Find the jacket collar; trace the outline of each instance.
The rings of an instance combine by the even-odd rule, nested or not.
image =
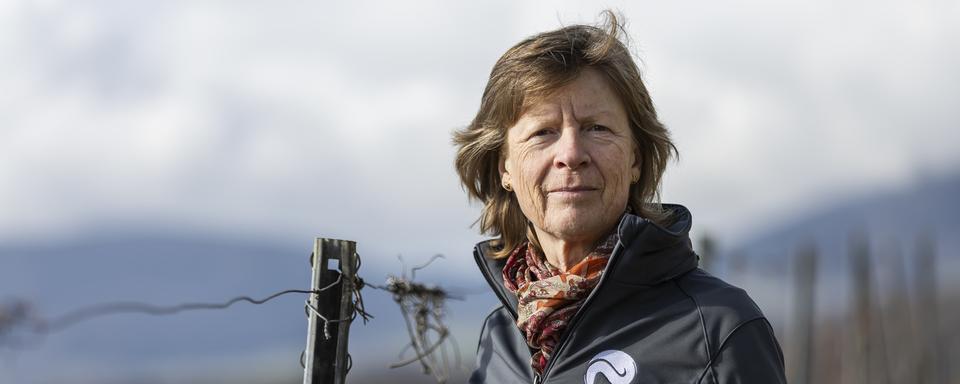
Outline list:
[[[673,223],[667,227],[663,227],[636,215],[627,213],[622,217],[617,229],[620,239],[613,252],[604,274],[604,279],[632,285],[654,285],[677,277],[697,267],[699,258],[693,250],[689,235],[689,231],[692,225],[692,215],[684,206],[673,204],[663,204],[664,208],[671,211]],[[474,251],[474,256],[483,275],[505,307],[516,317],[517,299],[515,295],[507,290],[503,283],[502,270],[507,258],[495,259],[485,256],[492,253],[492,239],[477,244]]]

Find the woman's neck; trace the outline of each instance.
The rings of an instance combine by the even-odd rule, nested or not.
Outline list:
[[[560,239],[538,230],[537,233],[537,238],[543,253],[548,263],[562,271],[566,271],[584,259],[593,250],[600,238],[589,238],[572,240]]]

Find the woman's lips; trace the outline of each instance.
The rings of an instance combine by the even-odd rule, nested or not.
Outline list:
[[[582,197],[586,196],[591,193],[599,190],[598,188],[582,186],[578,186],[574,187],[563,187],[554,189],[548,191],[548,195],[559,197],[566,197],[573,198]]]

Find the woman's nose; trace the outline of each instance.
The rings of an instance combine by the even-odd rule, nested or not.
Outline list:
[[[580,131],[579,127],[569,127],[562,130],[560,138],[556,143],[557,147],[555,156],[554,165],[559,168],[568,168],[572,170],[578,169],[590,163],[590,158],[584,146],[583,138],[580,135]]]

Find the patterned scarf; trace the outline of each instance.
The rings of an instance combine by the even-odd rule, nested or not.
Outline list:
[[[596,286],[606,266],[613,249],[618,240],[618,235],[615,231],[581,261],[566,271],[561,271],[547,262],[542,253],[529,246],[529,242],[525,242],[518,246],[510,255],[503,270],[504,283],[507,289],[516,294],[518,298],[518,315],[517,326],[525,333],[527,345],[538,350],[532,357],[531,365],[538,374],[542,374],[563,332],[567,327],[570,320]]]

